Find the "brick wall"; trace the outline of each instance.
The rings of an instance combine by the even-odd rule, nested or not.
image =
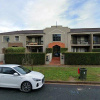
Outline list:
[[[51,48],[56,45],[60,46],[61,48],[65,48],[65,44],[61,42],[52,42],[54,43],[49,43],[48,46],[48,48]]]
[[[15,46],[19,47],[23,47],[23,44],[21,43],[8,43],[8,47],[12,47]]]

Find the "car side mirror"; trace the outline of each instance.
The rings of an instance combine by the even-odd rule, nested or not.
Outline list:
[[[14,73],[14,76],[18,76],[18,73]]]

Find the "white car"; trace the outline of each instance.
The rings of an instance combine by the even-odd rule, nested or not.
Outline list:
[[[25,69],[27,68],[20,66],[22,65],[11,64],[8,64],[4,65],[0,65],[0,87],[16,88],[18,88],[22,91],[25,92],[29,92],[33,89],[37,89],[42,87],[44,83],[44,75],[39,72],[33,71],[28,70],[30,69]]]

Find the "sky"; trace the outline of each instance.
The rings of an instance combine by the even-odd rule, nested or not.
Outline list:
[[[65,27],[74,28],[100,28],[100,0],[0,0],[0,32],[18,31],[21,30],[41,30],[46,28],[47,27],[55,26],[57,21],[57,25],[61,25]]]

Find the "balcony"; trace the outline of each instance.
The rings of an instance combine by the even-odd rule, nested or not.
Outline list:
[[[100,46],[100,35],[95,34],[93,37],[93,45],[96,46]]]
[[[89,52],[90,47],[72,47],[72,52]]]
[[[100,44],[100,41],[93,41],[93,44]]]
[[[73,41],[72,39],[71,44],[73,46],[90,46],[90,41],[81,40]]]
[[[30,41],[26,41],[26,46],[42,46],[43,45],[43,41],[35,42]]]
[[[43,46],[43,36],[38,36],[36,35],[32,36],[34,35],[30,36],[27,36],[26,39],[26,46]]]
[[[100,48],[100,41],[93,41],[93,46],[99,46]]]

